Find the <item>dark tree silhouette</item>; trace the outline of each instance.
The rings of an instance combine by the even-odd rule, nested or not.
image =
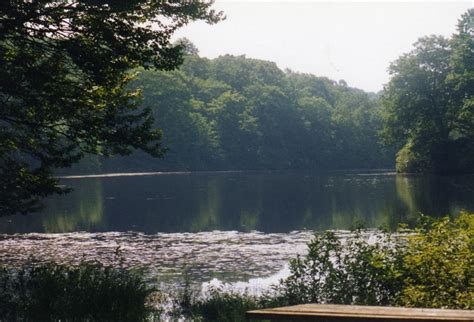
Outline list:
[[[193,20],[203,20],[211,24],[223,19],[222,13],[211,9],[212,2],[196,1],[107,0],[92,0],[82,1],[36,0],[30,1],[13,0],[0,2],[0,216],[18,213],[28,213],[38,209],[42,198],[52,193],[66,191],[57,185],[57,180],[52,177],[52,171],[56,168],[67,167],[78,161],[87,153],[104,155],[129,154],[134,149],[141,149],[154,156],[160,156],[163,150],[160,144],[161,131],[153,128],[153,121],[149,110],[138,109],[138,91],[127,90],[126,85],[133,77],[129,70],[138,67],[172,70],[182,62],[182,45],[172,46],[169,41],[174,31]]]

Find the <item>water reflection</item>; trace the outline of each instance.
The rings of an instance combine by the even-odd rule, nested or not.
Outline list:
[[[46,211],[49,215],[44,216],[42,221],[45,232],[72,232],[80,230],[90,230],[96,227],[104,227],[104,220],[103,216],[104,212],[103,204],[102,181],[98,179],[86,180],[77,186],[75,188],[74,194],[70,198],[57,198],[48,202],[48,206]]]
[[[224,231],[235,230],[245,232],[254,230],[277,233],[298,230],[348,229],[360,224],[375,228],[383,226],[395,228],[399,222],[413,223],[418,212],[439,216],[449,213],[456,213],[461,209],[474,211],[474,176],[399,176],[381,173],[333,173],[319,174],[303,172],[230,172],[224,173],[206,173],[74,179],[64,179],[63,183],[72,186],[76,191],[66,196],[56,196],[47,201],[47,207],[42,213],[25,216],[16,216],[0,219],[0,233],[31,232],[62,232],[85,231],[94,232],[117,231],[136,231],[152,234],[159,232],[193,232],[219,230]]]

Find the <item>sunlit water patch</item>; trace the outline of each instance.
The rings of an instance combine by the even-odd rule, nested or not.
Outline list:
[[[308,231],[286,233],[264,234],[259,232],[214,231],[195,233],[161,233],[150,235],[132,232],[120,232],[92,233],[83,232],[52,234],[42,234],[36,233],[26,234],[0,235],[0,264],[17,265],[33,261],[44,262],[53,261],[61,263],[76,264],[83,260],[88,261],[98,261],[107,265],[123,265],[128,268],[143,269],[149,281],[165,286],[171,284],[183,284],[187,278],[192,284],[205,283],[234,285],[235,288],[254,287],[260,284],[264,287],[277,280],[289,259],[306,252],[306,244],[314,234]]]

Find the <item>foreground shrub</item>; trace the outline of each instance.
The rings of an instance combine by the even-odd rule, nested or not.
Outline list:
[[[74,267],[50,263],[37,266],[24,267],[20,269],[8,269],[4,268],[0,270],[0,320],[10,321],[14,320],[31,321],[68,321],[72,320],[91,321],[140,321],[150,316],[153,311],[148,301],[149,296],[155,291],[146,285],[142,277],[122,269],[117,269],[96,263],[83,263]]]
[[[358,231],[344,243],[331,232],[319,233],[308,245],[308,255],[290,260],[290,276],[281,282],[281,289],[290,304],[313,303],[353,304],[370,305],[389,305],[392,299],[396,298],[402,289],[402,279],[399,270],[402,259],[402,253],[392,237],[386,234],[380,235],[374,243],[368,243],[362,232]]]
[[[454,222],[447,217],[434,221],[429,221],[415,230],[416,234],[409,236],[403,263],[401,270],[404,276],[403,289],[398,300],[400,305],[412,307],[453,308],[466,309],[474,309],[474,214],[462,212]]]
[[[191,292],[189,286],[176,298],[179,309],[175,313],[176,316],[183,316],[192,321],[227,321],[231,322],[248,321],[245,317],[245,313],[250,310],[264,308],[283,306],[288,304],[285,298],[281,297],[278,293],[268,293],[260,295],[254,295],[247,293],[240,293],[232,291],[225,291],[219,288],[211,288],[205,297],[199,296]]]
[[[245,321],[245,312],[252,309],[259,307],[258,299],[254,296],[229,292],[222,292],[218,290],[211,290],[209,297],[204,300],[198,301],[191,306],[190,309],[192,316],[201,318],[206,321]]]
[[[447,217],[436,220],[425,220],[429,217],[422,217],[423,221],[412,233],[399,235],[396,239],[392,234],[381,234],[374,243],[369,243],[360,231],[344,243],[331,232],[316,235],[308,245],[308,254],[290,261],[290,276],[281,282],[282,292],[291,304],[310,303],[358,304],[371,305],[397,305],[417,307],[472,309],[474,304],[474,214],[462,213],[454,220]]]

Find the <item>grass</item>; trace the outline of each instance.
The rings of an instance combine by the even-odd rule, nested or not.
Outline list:
[[[51,263],[47,264],[24,266],[18,269],[6,268],[0,268],[0,321],[142,321],[158,313],[149,302],[156,290],[144,283],[143,277],[125,270],[104,266],[98,263],[82,263],[76,267]]]

